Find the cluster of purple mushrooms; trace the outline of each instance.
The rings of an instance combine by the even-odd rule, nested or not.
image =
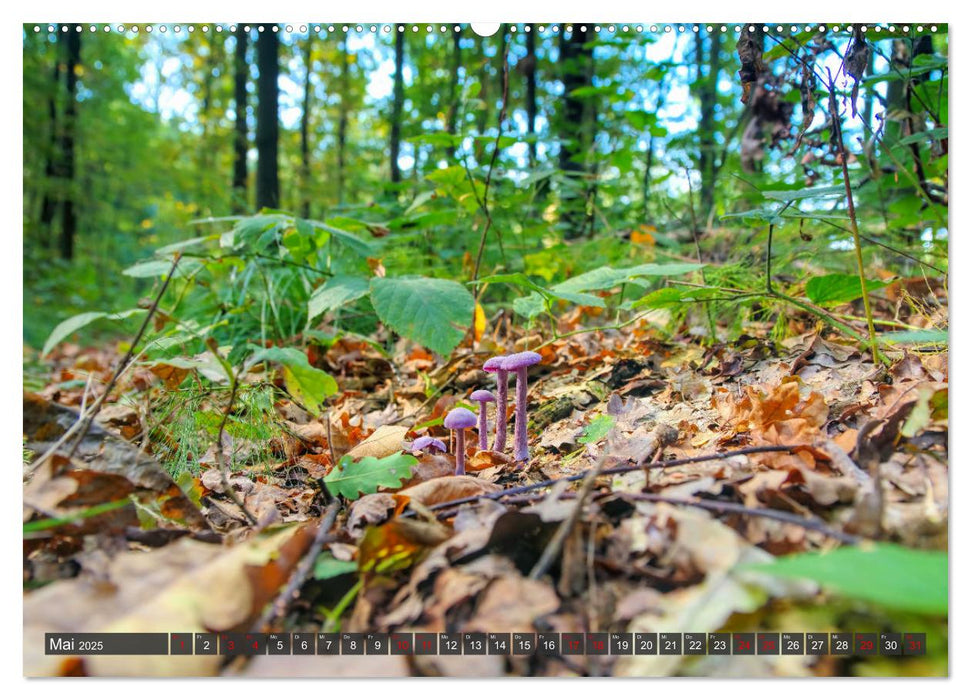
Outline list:
[[[499,453],[505,452],[506,442],[508,375],[513,371],[516,375],[516,387],[514,433],[514,459],[518,462],[525,462],[529,457],[527,430],[527,368],[540,362],[541,357],[538,353],[527,351],[504,356],[496,356],[487,360],[482,367],[484,371],[496,374],[497,384],[496,394],[484,389],[473,391],[469,398],[480,405],[478,416],[468,409],[456,408],[450,411],[444,419],[444,427],[453,431],[456,466],[455,475],[465,475],[465,430],[478,425],[478,449],[488,450],[488,428],[487,403],[496,403],[495,435],[492,450]],[[426,436],[415,439],[411,447],[412,454],[424,453],[447,452],[446,444],[435,438]]]

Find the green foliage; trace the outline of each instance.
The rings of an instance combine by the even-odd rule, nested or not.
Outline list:
[[[814,303],[821,306],[834,306],[860,298],[863,293],[859,276],[835,273],[822,276],[813,277],[806,283],[806,293],[809,299]],[[884,287],[889,283],[877,280],[866,280],[866,291],[872,291]]]
[[[288,391],[302,404],[315,413],[319,411],[321,405],[327,398],[339,392],[335,379],[322,370],[312,367],[305,353],[293,348],[269,348],[259,351],[249,358],[250,363],[265,361],[278,363],[283,366],[284,380]]]
[[[326,580],[350,573],[357,571],[357,564],[353,561],[344,561],[336,559],[330,552],[323,552],[317,558],[314,565],[313,577],[317,580]]]
[[[461,341],[472,320],[474,302],[471,294],[461,285],[454,281],[413,276],[405,276],[396,278],[374,278],[370,283],[371,301],[380,320],[400,334],[444,355],[448,355]]]
[[[128,309],[130,310],[115,313],[97,312],[87,312],[76,315],[63,321],[55,327],[46,341],[41,352],[41,356],[46,356],[54,347],[65,339],[85,326],[100,319],[121,320],[137,314],[143,314],[147,312],[143,309]]]
[[[748,568],[776,576],[813,580],[846,596],[871,602],[892,609],[934,615],[946,615],[948,611],[948,556],[946,552],[915,550],[888,543],[874,543],[855,547],[843,547],[825,554],[813,553],[797,554],[779,558],[770,564],[753,565]]]
[[[356,462],[345,454],[323,480],[329,491],[335,496],[339,495],[353,501],[361,495],[375,493],[379,487],[397,488],[401,486],[402,481],[410,477],[414,466],[418,463],[417,459],[410,455],[400,452],[381,458],[365,457]]]
[[[608,435],[616,420],[611,415],[597,415],[584,429],[582,434],[578,439],[579,444],[590,445],[595,444]]]

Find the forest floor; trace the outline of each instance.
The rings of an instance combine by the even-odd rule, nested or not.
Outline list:
[[[578,332],[589,317],[562,317],[559,340],[522,336],[500,321],[470,351],[468,342],[445,361],[404,340],[389,354],[350,336],[309,352],[310,363],[334,375],[341,391],[326,413],[315,417],[281,392],[250,437],[240,428],[218,441],[210,424],[207,448],[188,455],[192,470],[162,467],[181,441],[172,416],[159,411],[192,378],[166,367],[139,366],[124,375],[72,455],[69,441],[24,476],[25,674],[322,676],[427,675],[851,675],[947,673],[947,657],[725,656],[680,655],[291,656],[228,660],[220,656],[59,657],[42,654],[43,633],[52,631],[655,632],[901,630],[908,618],[821,592],[812,582],[770,576],[751,567],[794,552],[825,551],[871,538],[923,549],[948,548],[947,350],[890,351],[890,364],[874,364],[867,350],[841,340],[808,316],[791,317],[787,340],[774,342],[769,324],[728,345],[686,335],[665,341],[648,321],[618,330]],[[492,354],[537,348],[543,361],[529,370],[530,460],[524,465],[492,451],[476,451],[471,430],[466,477],[455,477],[453,456],[423,455],[407,481],[352,500],[330,497],[321,482],[341,456],[387,458],[426,433],[448,440],[439,420],[473,390],[496,386],[480,365]],[[48,451],[109,382],[121,352],[64,345],[55,353],[46,383],[24,398],[25,466]],[[216,392],[194,409],[216,417],[226,408],[227,394]],[[245,377],[248,386],[282,386],[270,369]],[[927,642],[946,649],[946,619]],[[887,302],[877,307],[882,319],[897,313]],[[245,424],[245,409],[237,407],[231,418]],[[224,480],[222,463],[234,465]]]

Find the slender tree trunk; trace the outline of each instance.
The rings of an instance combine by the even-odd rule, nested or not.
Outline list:
[[[575,238],[583,234],[586,196],[581,194],[583,187],[581,177],[585,169],[583,159],[588,146],[585,113],[589,114],[582,99],[571,94],[576,90],[589,84],[590,74],[588,66],[592,61],[592,51],[584,45],[590,40],[591,29],[583,30],[581,24],[575,23],[568,39],[565,31],[560,34],[560,68],[564,90],[559,128],[560,135],[559,167],[563,172],[575,174],[573,184],[565,189],[561,197],[561,220],[564,225],[564,237]]]
[[[75,209],[75,155],[77,116],[76,94],[77,90],[77,75],[81,59],[81,34],[72,24],[67,34],[67,57],[65,69],[67,93],[62,136],[64,195],[62,210],[62,227],[59,246],[61,257],[66,260],[72,260],[74,255],[77,221]]]
[[[535,167],[537,160],[536,127],[537,115],[537,91],[536,68],[537,64],[536,49],[536,25],[530,25],[530,31],[526,33],[526,49],[527,53],[525,63],[526,93],[527,129],[530,138],[528,146],[530,167]]]
[[[701,208],[699,220],[707,220],[714,204],[716,171],[715,156],[715,106],[717,102],[717,85],[720,68],[720,52],[721,34],[713,33],[708,44],[708,53],[706,58],[704,49],[705,43],[704,37],[699,33],[696,42],[696,60],[698,72],[697,88],[700,104],[698,168],[701,176],[700,204]],[[701,76],[705,65],[707,65],[707,75]]]
[[[203,90],[203,98],[199,116],[200,123],[202,130],[202,144],[208,144],[210,136],[210,114],[212,109],[213,95],[213,74],[217,61],[215,53],[217,44],[214,37],[203,35],[202,42],[208,52],[204,63]],[[209,186],[213,149],[207,147],[199,150],[199,190],[205,204],[209,204]]]
[[[461,65],[461,55],[460,32],[453,32],[453,39],[452,58],[449,88],[449,109],[447,119],[447,133],[451,136],[455,136],[457,132],[457,123],[459,104],[459,76]],[[449,158],[454,160],[456,153],[456,147],[453,142],[448,148]]]
[[[349,59],[348,55],[347,38],[345,34],[341,47],[340,101],[337,141],[337,201],[338,205],[344,204],[345,194],[346,162],[346,149],[348,122]]]
[[[310,116],[313,33],[310,32],[306,41],[304,62],[305,68],[304,92],[300,130],[301,174],[302,204],[301,210],[303,218],[310,218],[311,199],[310,194],[311,169],[310,164],[309,126]]]
[[[256,193],[256,204],[258,209],[267,208],[279,208],[280,204],[278,162],[279,129],[278,116],[278,81],[279,71],[278,58],[279,40],[276,32],[272,32],[272,25],[264,25],[264,31],[259,34],[257,46],[259,77],[258,82],[257,129],[256,142],[258,154]]]
[[[48,105],[50,125],[50,140],[45,169],[44,191],[40,214],[40,227],[41,243],[43,247],[50,248],[53,236],[53,224],[60,202],[60,198],[55,189],[59,185],[61,155],[59,151],[58,96],[60,92],[62,48],[64,43],[58,24],[57,26],[52,87]]]
[[[248,209],[247,178],[248,131],[247,124],[247,85],[248,65],[246,60],[248,36],[242,23],[238,23],[235,35],[236,40],[234,66],[234,94],[235,118],[234,141],[234,166],[232,186],[233,190],[234,210],[242,213]]]
[[[399,163],[400,152],[401,124],[404,97],[403,70],[405,48],[404,43],[404,32],[396,31],[395,36],[395,65],[393,89],[393,99],[390,130],[390,178],[392,183],[398,183],[402,180]]]

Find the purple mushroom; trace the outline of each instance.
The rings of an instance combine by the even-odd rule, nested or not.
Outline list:
[[[472,427],[476,424],[476,417],[474,413],[464,408],[455,408],[448,413],[444,420],[445,427],[454,431],[455,441],[456,475],[465,475],[465,442],[464,437],[465,429]]]
[[[528,367],[540,362],[542,358],[538,353],[528,351],[513,354],[505,358],[502,363],[502,368],[508,372],[516,371],[516,403],[514,445],[514,458],[518,461],[526,461],[529,457],[527,431],[527,371]]]
[[[439,439],[428,436],[423,436],[415,439],[411,446],[411,452],[414,454],[421,452],[433,453],[437,451],[443,453],[447,451],[445,444]]]
[[[483,371],[496,373],[497,383],[497,390],[496,395],[497,407],[495,436],[493,450],[502,453],[505,448],[507,423],[507,404],[508,372],[501,366],[506,356],[499,355],[488,359],[483,366]]]
[[[488,438],[487,403],[497,401],[493,393],[487,390],[480,389],[473,392],[470,396],[471,400],[479,403],[480,407],[479,411],[478,422],[479,450],[488,450]],[[497,424],[500,418],[497,415]]]

